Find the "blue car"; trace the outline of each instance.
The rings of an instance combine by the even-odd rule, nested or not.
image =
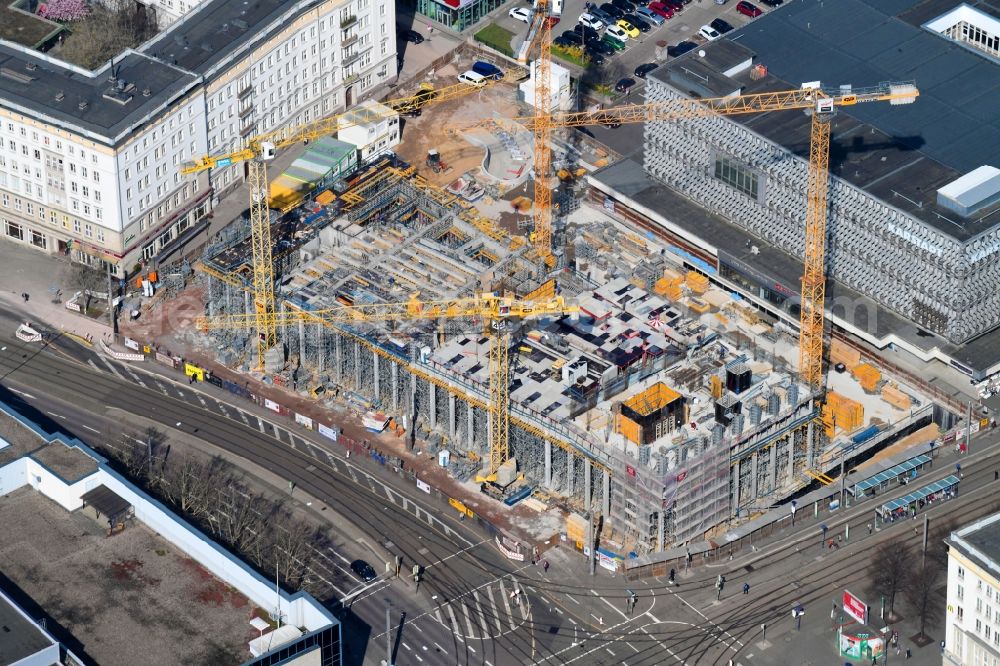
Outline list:
[[[495,80],[499,80],[503,78],[504,74],[503,70],[490,63],[482,61],[476,61],[472,66],[471,70],[476,73],[487,78]]]

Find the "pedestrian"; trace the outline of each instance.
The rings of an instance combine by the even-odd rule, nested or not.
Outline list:
[[[25,292],[24,297],[25,302],[27,302],[30,300],[30,296],[27,292],[26,294]]]
[[[549,567],[549,564],[547,560],[543,560],[542,563],[544,573],[545,571],[546,573]]]
[[[896,656],[899,656],[901,652],[900,646],[897,644],[895,644],[895,652]]]
[[[867,524],[868,534],[871,535],[872,535],[873,531],[873,527],[871,523],[869,523]]]
[[[905,659],[910,659],[912,655],[911,649],[909,648],[907,648],[905,652]]]
[[[832,622],[836,619],[836,615],[838,608],[836,603],[834,603],[832,607],[831,613],[830,616]]]
[[[946,645],[944,640],[941,640],[939,645],[940,647],[940,651],[943,655],[945,651],[945,645]]]
[[[1000,471],[996,471],[995,469],[994,475],[994,479],[995,481],[1000,480]]]
[[[877,666],[877,655],[873,655],[872,658],[871,666]]]
[[[750,586],[748,582],[745,582],[743,588],[743,592],[744,596],[749,594]]]

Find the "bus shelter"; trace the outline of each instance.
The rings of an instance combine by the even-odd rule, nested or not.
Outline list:
[[[850,490],[855,498],[875,495],[897,485],[904,485],[917,478],[920,472],[932,465],[932,460],[930,456],[921,454],[865,479],[853,485]]]
[[[876,526],[915,516],[925,505],[946,500],[958,496],[959,477],[953,474],[897,499],[882,504],[876,511]]]

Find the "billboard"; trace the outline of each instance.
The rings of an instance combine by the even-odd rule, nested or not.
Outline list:
[[[868,605],[863,602],[860,598],[845,590],[843,596],[842,606],[845,613],[860,623],[866,624],[868,615]]]

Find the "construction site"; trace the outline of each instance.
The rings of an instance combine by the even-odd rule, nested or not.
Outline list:
[[[549,30],[544,21],[533,29],[543,50],[527,82],[435,89],[425,84],[413,98],[366,105],[367,111],[254,140],[241,153],[202,160],[187,172],[213,167],[222,160],[246,160],[252,193],[268,182],[264,162],[285,146],[336,135],[282,176],[281,204],[253,197],[248,217],[235,221],[208,246],[197,268],[205,313],[182,341],[215,357],[218,364],[327,405],[352,404],[373,436],[424,464],[444,466],[455,479],[509,506],[530,499],[536,509],[557,514],[570,541],[584,551],[581,523],[595,525],[603,549],[640,556],[715,535],[812,487],[830,484],[848,459],[857,460],[931,423],[932,403],[917,391],[889,380],[846,348],[825,350],[823,336],[822,254],[807,258],[805,283],[819,284],[819,292],[804,296],[801,331],[769,316],[651,234],[640,234],[585,200],[581,175],[608,164],[609,153],[560,129],[589,124],[815,107],[814,128],[833,105],[915,97],[913,86],[830,93],[818,88],[775,95],[663,102],[558,116],[535,113],[550,106],[545,56]],[[351,164],[341,142],[358,148]],[[825,171],[825,153],[813,159]]]

